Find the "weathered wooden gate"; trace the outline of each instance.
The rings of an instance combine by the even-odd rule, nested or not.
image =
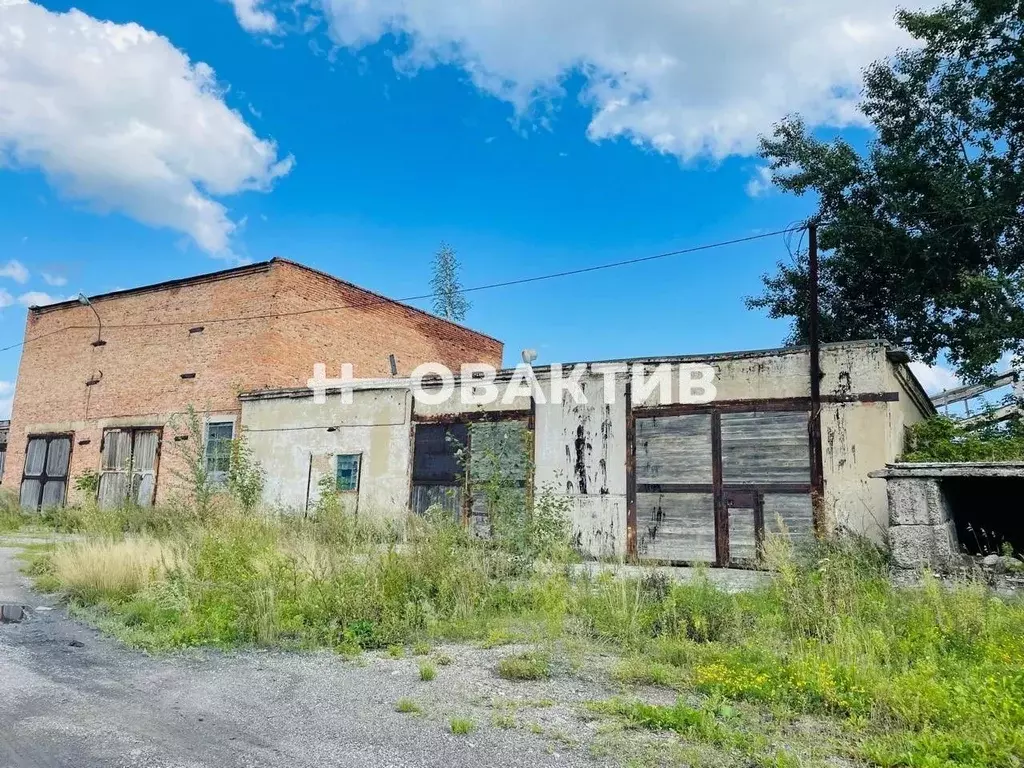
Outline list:
[[[685,563],[707,563],[722,566],[751,564],[758,559],[765,534],[783,529],[795,539],[813,536],[810,415],[805,405],[786,401],[764,401],[756,403],[638,408],[632,412],[633,447],[630,502],[635,528],[636,554],[640,559]]]

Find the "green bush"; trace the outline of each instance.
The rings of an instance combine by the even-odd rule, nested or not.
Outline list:
[[[961,421],[944,416],[936,416],[912,426],[908,431],[907,448],[902,460],[909,462],[964,462],[979,461],[1000,462],[1024,460],[1024,425],[1018,420],[1012,420],[1004,424],[992,424],[980,427],[968,427]]]

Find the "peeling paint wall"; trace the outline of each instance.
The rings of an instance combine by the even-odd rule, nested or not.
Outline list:
[[[309,396],[243,398],[242,420],[256,456],[268,471],[266,501],[301,512],[306,505],[306,481],[312,466],[309,504],[315,503],[318,479],[333,470],[332,457],[340,453],[363,454],[358,510],[399,517],[408,510],[412,467],[412,421],[485,417],[485,413],[519,419],[531,414],[530,398],[520,397],[512,403],[459,407],[457,398],[438,406],[414,400],[408,390],[363,390],[354,392],[354,405],[342,406],[338,395],[329,396],[329,404],[317,407]],[[869,479],[868,473],[882,468],[902,451],[904,426],[924,418],[925,408],[910,377],[890,361],[884,344],[869,342],[822,349],[822,392],[826,399],[871,395],[877,402],[824,402],[822,420],[826,531],[841,526],[881,541],[887,527],[885,480]],[[589,366],[582,382],[589,404],[577,406],[568,395],[553,403],[549,396],[534,403],[534,494],[554,493],[568,502],[574,535],[582,551],[597,557],[623,556],[627,550],[627,374],[619,374],[610,384],[600,370]],[[716,371],[717,402],[809,397],[809,355],[806,349],[708,357]],[[680,400],[678,373],[674,373],[672,391],[664,398],[658,388],[641,399],[633,389],[633,407],[677,404]],[[542,390],[551,395],[546,370],[536,369]],[[615,388],[611,402],[605,402],[605,386]],[[498,392],[503,395],[508,382],[497,382]]]
[[[588,401],[587,405],[577,405],[569,398],[563,396],[562,401],[536,405],[535,484],[538,493],[548,491],[568,499],[574,536],[581,550],[599,557],[625,555],[627,542],[626,517],[627,508],[626,485],[626,378],[616,377],[613,402],[606,403],[604,377],[589,372],[583,379],[583,389]]]
[[[357,493],[343,494],[343,504],[359,513],[391,518],[403,517],[408,511],[411,454],[410,433],[410,393],[405,390],[364,390],[354,392],[352,405],[343,404],[339,395],[329,395],[326,404],[316,405],[311,397],[299,398],[291,397],[243,400],[242,423],[255,458],[266,470],[265,501],[287,511],[300,513],[317,502],[319,480],[334,476],[336,455],[361,454],[359,486]]]

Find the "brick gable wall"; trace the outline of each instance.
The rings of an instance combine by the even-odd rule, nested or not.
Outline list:
[[[242,391],[306,385],[316,362],[327,363],[329,375],[336,375],[342,362],[352,362],[359,378],[390,375],[388,354],[395,354],[402,375],[422,362],[438,360],[456,369],[463,362],[480,361],[501,365],[502,343],[400,305],[387,302],[353,309],[229,322],[209,322],[215,318],[277,314],[347,304],[367,304],[381,297],[295,264],[277,260],[207,280],[95,300],[94,304],[104,322],[104,346],[94,347],[96,318],[90,307],[74,305],[29,313],[16,391],[3,487],[19,489],[28,435],[46,432],[74,432],[70,477],[99,468],[103,428],[115,426],[164,426],[192,404],[198,411],[229,415],[241,412],[237,396]],[[183,468],[169,428],[165,428],[158,482],[158,502],[167,499],[173,485],[173,474]],[[180,321],[180,325],[157,327],[126,327]]]

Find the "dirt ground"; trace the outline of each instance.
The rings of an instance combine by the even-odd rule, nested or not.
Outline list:
[[[23,623],[0,625],[0,765],[11,768],[107,768],[196,768],[342,766],[348,768],[434,766],[574,766],[619,764],[624,755],[604,756],[594,746],[603,724],[586,716],[583,703],[616,694],[602,677],[564,671],[545,682],[508,682],[494,672],[498,660],[516,649],[455,646],[438,649],[453,660],[430,683],[419,680],[419,658],[390,659],[386,654],[367,654],[352,661],[328,652],[304,653],[256,651],[195,653],[152,656],[127,648],[72,619],[52,598],[34,593],[20,571],[17,546],[0,546],[0,602],[23,604],[31,610]],[[452,717],[470,718],[476,726],[468,735],[454,735],[449,724]],[[423,708],[420,714],[399,714],[395,704],[406,697]]]

